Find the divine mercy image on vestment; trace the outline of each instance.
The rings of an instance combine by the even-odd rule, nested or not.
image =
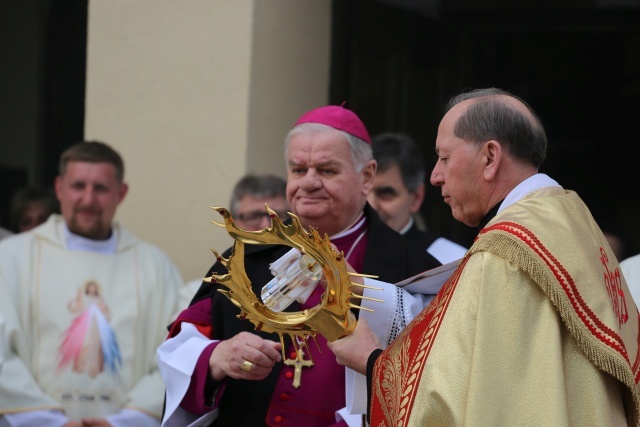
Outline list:
[[[67,307],[70,312],[76,315],[63,335],[63,339],[58,351],[59,357],[58,372],[71,365],[73,372],[86,373],[91,377],[95,377],[106,369],[109,373],[116,374],[118,366],[122,363],[120,352],[115,334],[109,324],[110,314],[109,310],[101,295],[100,286],[96,281],[90,280],[81,286],[74,297],[68,301]]]

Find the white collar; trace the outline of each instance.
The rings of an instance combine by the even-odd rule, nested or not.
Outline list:
[[[346,236],[360,230],[366,218],[365,219],[364,214],[362,211],[355,222],[344,230],[332,236],[330,236],[330,240],[331,240],[345,236]]]
[[[532,192],[547,187],[557,187],[562,188],[557,182],[545,174],[538,173],[526,179],[519,184],[509,193],[500,206],[498,210],[498,214],[500,212],[512,204],[515,203]]]
[[[68,228],[66,222],[63,222],[63,234],[67,249],[74,251],[93,252],[103,254],[115,254],[117,245],[116,242],[116,233],[112,230],[111,236],[105,240],[94,240],[72,233]]]
[[[406,234],[413,225],[415,221],[414,220],[413,216],[412,215],[409,219],[408,223],[400,230],[399,229],[399,233],[403,235]]]

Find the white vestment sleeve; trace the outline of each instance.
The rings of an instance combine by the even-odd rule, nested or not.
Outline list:
[[[443,264],[446,264],[453,261],[461,259],[465,255],[467,248],[445,238],[439,237],[427,249],[428,252]]]
[[[341,409],[336,412],[336,422],[343,421],[350,427],[364,427],[363,414],[349,414],[347,407]]]
[[[30,411],[11,414],[0,415],[0,427],[8,426],[13,427],[48,426],[62,426],[70,420],[59,410],[39,410],[37,411]],[[107,421],[114,427],[158,427],[160,424],[159,420],[154,417],[139,411],[130,409],[123,409],[119,413],[106,417]]]
[[[382,302],[363,300],[360,305],[374,311],[360,310],[360,318],[366,319],[370,328],[379,338],[384,349],[416,315],[436,296],[431,294],[410,293],[395,285],[369,278],[365,278],[365,285],[381,289],[364,289],[363,296],[382,300]]]
[[[640,306],[640,254],[628,258],[620,262],[620,269],[625,278],[633,299],[636,305]]]
[[[37,410],[35,411],[30,411],[1,415],[0,416],[0,427],[8,426],[15,427],[49,426],[62,426],[70,420],[59,410]]]
[[[29,411],[13,413],[13,414],[0,415],[0,427],[7,426],[15,427],[41,425],[62,425],[68,422],[68,418],[59,410],[38,410],[36,411]],[[5,365],[10,363],[6,362],[12,357],[9,349],[8,330],[6,318],[0,311],[0,373]]]
[[[179,406],[189,388],[191,377],[201,354],[208,345],[214,342],[199,332],[194,325],[187,323],[182,323],[180,333],[162,343],[157,350],[157,356],[159,368],[166,387],[166,404],[162,426],[185,426],[196,420],[198,416],[182,410]]]
[[[137,410],[124,408],[117,413],[106,417],[107,421],[111,424],[112,427],[160,427],[160,420],[152,416]]]
[[[425,294],[412,294],[394,285],[365,277],[365,285],[382,289],[383,290],[364,289],[363,296],[384,300],[383,303],[362,299],[361,306],[365,308],[369,308],[375,311],[360,310],[359,318],[366,318],[371,329],[378,337],[384,349],[425,306],[433,299],[435,295]],[[352,417],[348,419],[341,415],[350,427],[361,426],[361,415],[367,413],[367,396],[366,377],[346,367],[346,394],[347,414],[359,414],[358,418]],[[358,424],[350,424],[351,419],[355,420]]]
[[[28,354],[26,340],[15,310],[14,301],[11,294],[5,286],[6,270],[0,269],[0,408],[7,416],[0,415],[0,419],[12,426],[25,426],[54,425],[60,420],[64,424],[68,419],[58,408],[59,404],[41,390],[20,355]],[[38,409],[22,411],[11,411],[11,408],[19,408],[23,406],[23,400],[36,403],[30,407]]]
[[[0,373],[1,373],[4,363],[6,357],[5,354],[5,343],[7,342],[5,339],[6,320],[2,313],[0,311]]]

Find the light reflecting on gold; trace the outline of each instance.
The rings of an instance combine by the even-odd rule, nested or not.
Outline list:
[[[350,308],[362,308],[350,302],[352,298],[377,300],[356,295],[350,290],[351,286],[367,287],[350,281],[349,276],[377,277],[358,273],[349,272],[342,252],[338,253],[332,248],[327,234],[321,237],[316,229],[305,230],[296,215],[288,213],[292,220],[292,225],[284,225],[276,213],[264,205],[271,218],[271,226],[257,231],[247,231],[236,226],[228,210],[220,207],[211,207],[223,217],[224,223],[212,221],[213,224],[223,227],[234,240],[233,249],[229,258],[224,258],[214,248],[212,251],[220,263],[229,271],[225,274],[213,274],[204,280],[213,283],[217,283],[225,287],[218,289],[241,311],[238,317],[247,319],[254,324],[256,330],[277,333],[283,346],[283,359],[285,347],[283,337],[289,335],[297,351],[303,342],[319,333],[330,342],[350,334],[356,326],[356,320]],[[285,245],[296,248],[302,253],[310,256],[320,264],[327,285],[320,304],[310,309],[296,312],[273,312],[255,295],[244,268],[245,244],[274,244]]]

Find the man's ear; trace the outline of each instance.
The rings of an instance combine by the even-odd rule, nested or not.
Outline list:
[[[502,155],[503,153],[501,145],[497,140],[489,140],[484,145],[482,149],[482,156],[484,164],[484,177],[486,181],[492,181],[496,176],[499,170],[502,160]]]
[[[367,197],[373,186],[375,176],[377,169],[377,164],[376,160],[372,160],[368,161],[361,172],[363,179],[363,194]]]
[[[413,214],[419,211],[425,196],[425,185],[423,182],[416,190],[415,192],[411,193],[412,201],[410,208],[410,212]]]
[[[122,183],[121,183],[119,191],[119,205],[123,201],[125,197],[128,192],[128,184],[124,182]]]

